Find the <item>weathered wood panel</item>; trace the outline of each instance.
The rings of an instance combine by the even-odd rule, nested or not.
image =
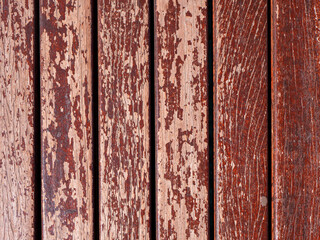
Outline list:
[[[214,4],[214,52],[215,78],[214,82],[215,88],[215,118],[214,133],[215,155],[215,239],[267,239],[268,215],[268,191],[267,154],[268,138],[267,115],[268,88],[267,71],[267,0],[246,1],[232,0],[216,0]]]
[[[157,239],[208,239],[208,172],[207,95],[207,10],[205,0],[194,1],[182,0],[175,1],[171,0],[155,0],[155,92],[156,98],[155,102],[156,140],[156,191],[157,225]]]
[[[33,128],[34,118],[34,59],[33,55],[34,33],[34,7],[32,1],[9,0],[2,0],[0,3],[0,133],[0,234],[0,239],[14,240],[15,239],[32,239],[34,234],[33,225],[34,214],[33,211],[34,205],[33,201],[34,197],[33,169],[34,161],[34,132]]]
[[[91,239],[93,231],[92,202],[92,143],[91,88],[92,83],[91,68],[91,10],[90,1],[84,0],[57,1],[47,0],[40,0],[40,7],[41,88],[42,168],[42,209],[43,239]]]
[[[320,1],[297,0],[287,1],[273,0],[272,5],[272,82],[273,144],[273,226],[273,239],[319,239],[320,233],[320,186],[319,170],[320,164],[320,55]]]
[[[148,1],[123,0],[125,1],[98,0],[98,9],[99,69],[99,122],[100,170],[99,174],[100,196],[100,239],[150,239],[149,200],[149,175],[150,157],[149,148],[150,144],[149,89],[149,5]]]

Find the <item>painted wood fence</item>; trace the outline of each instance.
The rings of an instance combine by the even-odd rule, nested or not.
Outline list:
[[[0,239],[10,240],[23,239],[156,239],[160,240],[191,239],[320,239],[320,2],[315,0],[102,0],[1,0],[0,5]]]

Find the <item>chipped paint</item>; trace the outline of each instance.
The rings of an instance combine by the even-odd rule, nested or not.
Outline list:
[[[156,35],[155,39],[156,77],[155,81],[156,107],[156,157],[157,173],[156,177],[157,205],[157,239],[208,239],[208,197],[207,114],[207,61],[206,56],[207,44],[207,14],[206,1],[166,0],[164,1],[156,1],[155,8],[155,16],[156,20],[155,31]]]
[[[0,3],[0,184],[1,188],[0,195],[0,239],[12,240],[19,239],[33,239],[34,231],[33,227],[34,211],[33,212],[34,205],[33,201],[34,197],[33,169],[34,161],[34,145],[33,140],[34,132],[33,127],[34,105],[34,96],[33,92],[34,86],[34,77],[33,70],[34,66],[33,53],[34,21],[32,1],[8,0],[2,0]]]
[[[100,175],[99,179],[100,191],[100,239],[150,239],[149,198],[149,177],[150,155],[149,149],[150,141],[149,124],[150,120],[149,113],[149,18],[149,2],[144,0],[135,1],[127,0],[120,1],[106,0],[98,0],[99,14],[98,18],[99,36],[99,113]]]
[[[92,162],[91,83],[91,10],[90,1],[82,0],[57,1],[41,0],[40,5],[41,84],[41,104],[42,152],[42,205],[43,239],[92,239],[93,230],[92,205]]]

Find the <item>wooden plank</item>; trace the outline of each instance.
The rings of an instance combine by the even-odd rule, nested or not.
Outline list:
[[[272,0],[272,7],[272,92],[273,148],[273,239],[318,239],[320,235],[320,204],[319,200],[320,194],[319,164],[320,156],[320,38],[320,1],[296,0],[288,1]]]
[[[207,9],[205,0],[194,1],[182,0],[161,0],[155,0],[155,92],[156,98],[155,102],[156,140],[156,197],[157,219],[157,239],[208,239],[208,147],[207,90]]]
[[[84,0],[57,1],[47,0],[40,0],[40,35],[41,57],[41,121],[42,137],[41,141],[42,153],[42,209],[43,239],[92,239],[93,230],[92,191],[92,127],[91,94],[92,75],[91,68],[91,10],[90,1]]]
[[[34,59],[33,55],[34,41],[34,7],[32,1],[4,0],[0,2],[0,133],[0,214],[0,239],[33,239],[34,232],[33,228],[34,210],[33,212],[34,204],[33,202],[34,196],[33,168],[34,164],[34,96]]]
[[[267,65],[267,0],[246,1],[232,0],[216,0],[214,4],[214,28],[215,96],[215,118],[214,133],[215,155],[215,172],[214,176],[215,186],[215,239],[268,239],[268,189],[267,156],[268,146],[267,105],[268,94]]]
[[[99,134],[100,170],[99,175],[100,197],[100,239],[150,239],[149,200],[149,177],[150,155],[149,148],[150,142],[149,89],[149,1],[140,1],[126,0],[122,1],[98,0],[98,7],[99,61]]]

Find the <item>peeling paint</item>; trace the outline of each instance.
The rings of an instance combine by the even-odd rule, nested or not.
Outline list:
[[[34,217],[34,148],[34,132],[33,128],[34,106],[34,71],[33,47],[34,27],[33,5],[32,1],[4,0],[0,2],[0,121],[0,184],[1,188],[0,197],[0,239],[12,240],[19,239],[33,239],[34,231],[33,221]]]
[[[100,190],[100,239],[150,239],[150,201],[149,186],[150,156],[149,147],[150,143],[149,122],[153,120],[149,116],[149,79],[150,75],[149,70],[150,61],[149,56],[149,1],[135,1],[125,0],[121,1],[99,0],[98,4],[99,50],[99,112],[100,176],[99,180]]]
[[[92,203],[92,157],[91,74],[91,8],[90,1],[81,0],[57,1],[41,0],[40,5],[41,84],[41,116],[42,138],[42,166],[46,166],[42,171],[42,178],[43,210],[42,214],[43,228],[43,238],[48,239],[92,239],[93,230]]]
[[[157,194],[157,239],[208,239],[208,162],[207,149],[208,145],[207,132],[207,55],[207,42],[207,14],[206,1],[193,1],[181,0],[177,1],[167,0],[165,1],[156,1],[155,9],[156,23],[155,27],[156,39],[155,43],[156,73],[156,145],[157,184],[156,188]]]

